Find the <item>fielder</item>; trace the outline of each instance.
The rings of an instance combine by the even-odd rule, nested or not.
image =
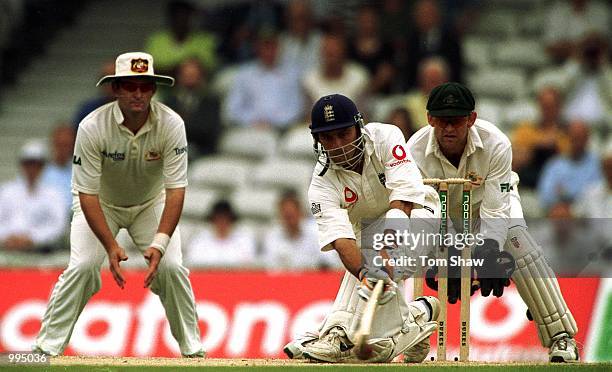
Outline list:
[[[188,277],[189,272],[182,264],[180,235],[177,226],[182,209],[187,179],[187,144],[183,120],[171,109],[151,99],[156,90],[156,84],[174,85],[171,77],[155,75],[152,56],[145,53],[124,53],[116,59],[115,75],[104,76],[97,84],[111,83],[116,100],[93,111],[79,125],[74,152],[72,184],[74,199],[70,238],[71,252],[68,268],[63,272],[53,290],[33,350],[50,355],[61,355],[66,347],[78,317],[89,300],[101,287],[100,268],[107,255],[114,280],[123,289],[126,282],[120,268],[120,262],[128,259],[124,250],[115,239],[120,228],[126,228],[148,263],[148,270],[143,284],[159,296],[168,318],[172,334],[179,344],[181,355],[188,357],[205,357],[200,336],[193,292]]]
[[[439,224],[439,199],[434,189],[423,185],[418,169],[406,150],[401,131],[395,126],[378,123],[363,124],[363,120],[354,103],[345,96],[335,94],[320,98],[313,107],[311,129],[318,157],[309,190],[311,209],[318,226],[319,244],[322,251],[336,250],[347,269],[331,311],[317,333],[311,333],[286,345],[284,351],[291,358],[301,358],[332,363],[357,361],[353,336],[365,304],[375,283],[381,278],[385,283],[372,329],[372,337],[368,343],[372,351],[366,362],[388,362],[403,352],[422,362],[429,350],[429,337],[436,328],[440,302],[434,297],[421,297],[407,304],[402,293],[403,280],[412,272],[401,273],[370,265],[364,265],[363,252],[367,247],[361,247],[362,219],[400,220],[405,229],[414,228],[415,220],[436,221],[431,231],[437,231]]]
[[[540,248],[528,232],[524,219],[518,191],[519,178],[511,169],[512,155],[510,141],[497,127],[489,122],[479,119],[474,111],[475,103],[472,93],[463,85],[453,82],[440,85],[432,90],[427,105],[429,126],[420,129],[406,143],[424,178],[448,178],[457,177],[477,179],[482,178],[483,184],[473,190],[472,208],[485,239],[483,245],[473,247],[472,257],[496,257],[502,250],[514,256],[515,264],[514,271],[511,277],[537,325],[538,334],[543,346],[549,348],[549,359],[553,362],[566,362],[578,360],[579,355],[574,337],[577,332],[577,325],[563,298],[555,276],[546,261]],[[498,276],[489,277],[482,271],[477,274],[483,296],[488,296],[491,292],[499,298],[510,281]],[[461,188],[450,187],[448,200],[455,201],[448,207],[451,218],[460,216],[461,202]],[[451,293],[459,294],[459,290],[450,288],[452,284],[458,285],[459,281],[449,281],[449,302],[456,302],[457,298],[451,298]]]

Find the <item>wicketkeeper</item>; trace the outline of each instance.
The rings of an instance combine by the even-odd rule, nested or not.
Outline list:
[[[549,359],[553,362],[566,362],[578,360],[579,355],[574,337],[578,330],[576,323],[564,300],[555,276],[545,259],[541,249],[529,233],[524,219],[518,191],[519,176],[511,171],[512,153],[510,140],[492,123],[477,118],[474,98],[469,89],[458,83],[453,82],[440,85],[432,90],[427,105],[429,126],[420,129],[408,140],[407,145],[424,178],[469,178],[482,181],[481,185],[473,189],[472,204],[473,219],[484,237],[484,243],[472,247],[472,257],[484,259],[485,265],[475,270],[482,295],[487,297],[492,293],[498,297],[502,296],[505,287],[509,285],[510,273],[535,322],[542,345],[549,348]],[[449,216],[458,219],[461,215],[461,187],[449,189]],[[451,279],[448,284],[449,302],[456,302],[460,292],[460,281]],[[508,252],[516,263],[508,267]]]

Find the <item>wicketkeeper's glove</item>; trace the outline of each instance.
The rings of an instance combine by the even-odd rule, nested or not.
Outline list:
[[[477,277],[479,282],[482,295],[486,298],[492,292],[494,296],[499,297],[503,296],[504,287],[510,286],[510,278],[515,269],[515,261],[513,257],[509,252],[503,251],[499,251],[499,246],[498,242],[492,239],[484,239],[483,243],[474,247],[472,256],[475,260],[482,259],[484,265],[476,267]]]
[[[378,303],[382,305],[388,302],[396,295],[397,285],[390,277],[386,271],[378,268],[370,268],[363,266],[359,272],[359,278],[361,282],[360,286],[358,290],[358,295],[366,301],[370,298],[375,285],[380,280],[384,280],[384,288]]]
[[[460,299],[461,287],[461,281],[460,277],[461,271],[461,267],[455,265],[448,267],[447,272],[448,279],[447,282],[447,297],[449,303],[454,304]],[[438,289],[438,267],[433,266],[427,269],[425,276],[426,285],[430,288],[437,291]],[[478,285],[475,279],[475,272],[473,267],[471,270],[471,285],[470,296],[474,294],[478,289]],[[461,251],[452,247],[448,247],[450,256],[460,256]]]

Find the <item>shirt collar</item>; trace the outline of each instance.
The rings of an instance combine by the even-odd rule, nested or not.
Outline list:
[[[482,149],[484,148],[482,140],[476,128],[476,123],[468,130],[468,136],[465,150],[463,155],[468,156],[475,152],[478,148]],[[434,134],[434,129],[435,128],[431,127],[428,138],[428,142],[426,148],[426,157],[432,154],[439,158],[445,157],[444,156],[440,149],[437,141]]]
[[[157,111],[157,107],[152,100],[150,103],[150,109],[148,118],[143,127],[139,130],[137,135],[144,133],[150,130],[152,126],[158,122],[159,115]],[[122,113],[117,101],[114,101],[112,108],[112,114],[115,124],[120,125],[124,122],[124,116]]]

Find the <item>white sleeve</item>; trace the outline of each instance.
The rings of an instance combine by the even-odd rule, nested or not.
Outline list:
[[[331,243],[338,239],[344,238],[357,240],[354,232],[346,209],[342,209],[338,191],[324,177],[314,174],[310,186],[308,194],[311,210],[317,225],[318,230],[319,248],[323,251],[328,251],[332,249]]]
[[[98,143],[95,142],[95,136],[87,131],[82,124],[78,130],[75,143],[72,171],[72,186],[76,191],[88,194],[98,194],[100,187],[100,179],[102,171],[102,160],[101,149]]]
[[[511,177],[512,172],[511,169],[512,158],[511,145],[503,143],[499,145],[498,148],[493,150],[494,154],[491,160],[490,170],[484,181],[484,194],[480,209],[480,216],[482,220],[481,227],[481,231],[485,238],[495,239],[499,242],[500,247],[503,247],[506,240],[508,227],[510,220],[510,205]]]
[[[45,195],[45,203],[44,208],[41,208],[40,212],[43,213],[45,218],[37,224],[32,226],[30,237],[36,246],[51,244],[58,240],[66,230],[67,220],[67,211],[63,202],[63,199],[59,193],[54,190],[50,190],[50,192]]]
[[[165,144],[163,152],[163,166],[164,188],[179,188],[187,186],[187,173],[188,159],[186,134],[183,119],[177,118],[178,124],[173,123],[166,126],[170,129],[166,132]]]
[[[394,126],[389,126],[388,134],[383,142],[379,144],[380,148],[377,149],[384,167],[386,182],[386,188],[390,190],[389,202],[396,200],[411,202],[421,205],[424,205],[425,193],[421,174],[414,160],[408,151],[403,135],[400,129]]]

